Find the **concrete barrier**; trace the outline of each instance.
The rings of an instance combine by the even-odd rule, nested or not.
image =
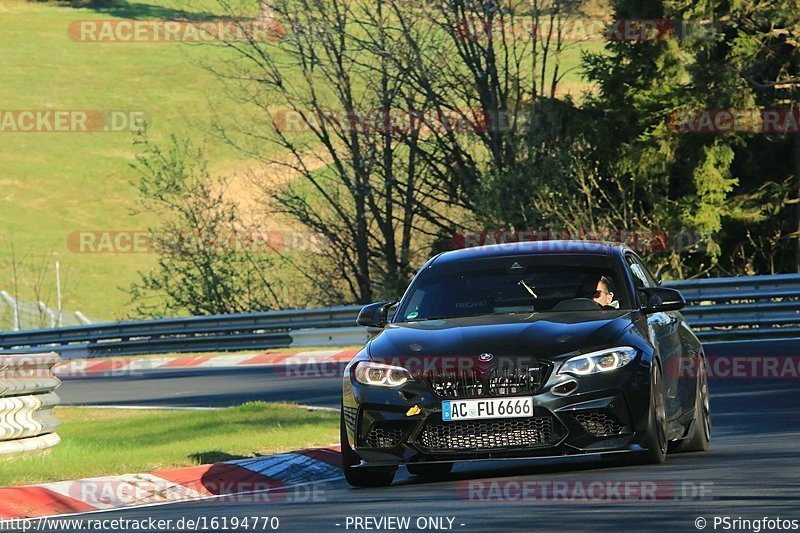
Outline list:
[[[53,373],[53,368],[61,359],[56,353],[42,354],[10,355],[0,354],[0,457],[12,454],[42,450],[56,445],[61,441],[55,432],[59,425],[51,410],[61,401],[55,391],[61,382]]]

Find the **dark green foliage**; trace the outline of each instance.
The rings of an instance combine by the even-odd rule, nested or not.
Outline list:
[[[676,33],[669,39],[638,43],[608,43],[607,54],[586,56],[586,77],[600,89],[587,105],[601,118],[597,129],[609,133],[597,141],[601,173],[633,186],[642,202],[633,208],[648,215],[651,223],[666,230],[696,235],[694,246],[651,257],[655,262],[668,265],[672,276],[747,274],[794,271],[799,267],[795,258],[797,216],[792,197],[796,196],[800,153],[797,133],[786,135],[746,131],[727,133],[678,132],[669,126],[671,114],[684,110],[743,110],[787,108],[797,105],[799,5],[795,0],[768,2],[641,2],[622,0],[613,3],[617,18],[663,18],[675,21]]]
[[[213,180],[208,172],[203,149],[194,147],[191,142],[172,139],[171,143],[163,149],[144,140],[134,168],[140,176],[137,185],[143,210],[159,215],[159,226],[150,228],[152,246],[158,253],[158,265],[149,272],[141,274],[141,281],[130,288],[135,314],[141,316],[203,315],[266,311],[275,307],[278,299],[268,274],[274,263],[268,243],[258,231],[243,226],[234,206],[224,199],[225,180]]]

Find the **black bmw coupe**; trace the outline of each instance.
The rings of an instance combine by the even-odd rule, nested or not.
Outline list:
[[[344,474],[352,486],[390,485],[399,466],[405,465],[412,475],[433,476],[448,474],[456,461],[587,455],[621,455],[630,462],[663,463],[668,452],[707,450],[711,429],[705,356],[701,345],[679,311],[686,303],[678,291],[662,287],[635,253],[624,245],[566,241],[492,245],[443,253],[429,260],[414,278],[400,302],[380,302],[362,308],[357,323],[381,330],[348,365],[343,376],[341,443]]]

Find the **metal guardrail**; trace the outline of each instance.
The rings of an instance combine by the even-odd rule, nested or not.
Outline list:
[[[701,341],[719,341],[792,338],[800,337],[800,274],[783,274],[781,275],[703,279],[671,282],[665,282],[664,286],[680,290],[689,304],[682,312]]]
[[[263,349],[316,345],[337,346],[359,344],[367,339],[367,329],[354,327],[359,306],[342,306],[333,308],[127,322],[29,331],[0,333],[0,349],[17,353],[42,351],[43,347],[59,350],[63,359],[92,356]],[[703,341],[800,337],[800,275],[783,275],[708,279],[668,282],[663,285],[681,290],[690,305],[682,312]]]
[[[54,366],[60,361],[60,357],[54,353],[44,354],[0,355],[0,457],[11,454],[36,451],[52,447],[59,443],[60,439],[55,432],[59,425],[58,420],[52,415],[52,409],[61,401],[54,391],[60,385],[60,381],[52,372]]]
[[[356,344],[366,339],[366,330],[355,327],[355,318],[360,306],[350,306],[310,310],[296,310],[259,313],[151,320],[89,325],[76,327],[0,333],[0,349],[17,353],[40,351],[43,346],[56,348],[64,359],[91,356],[148,354],[158,353],[218,351],[280,348],[324,343],[329,345]]]

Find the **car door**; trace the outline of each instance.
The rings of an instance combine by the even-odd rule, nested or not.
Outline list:
[[[668,419],[673,420],[679,417],[685,410],[686,395],[684,389],[688,380],[680,379],[679,373],[674,370],[682,369],[682,346],[680,330],[681,320],[679,312],[656,312],[647,316],[648,329],[650,340],[661,360],[662,366],[662,376],[666,391],[667,398],[666,407]],[[636,291],[636,296],[640,307],[646,303],[647,296],[638,289],[645,287],[655,287],[657,284],[647,268],[639,257],[632,253],[626,253],[626,260]]]

